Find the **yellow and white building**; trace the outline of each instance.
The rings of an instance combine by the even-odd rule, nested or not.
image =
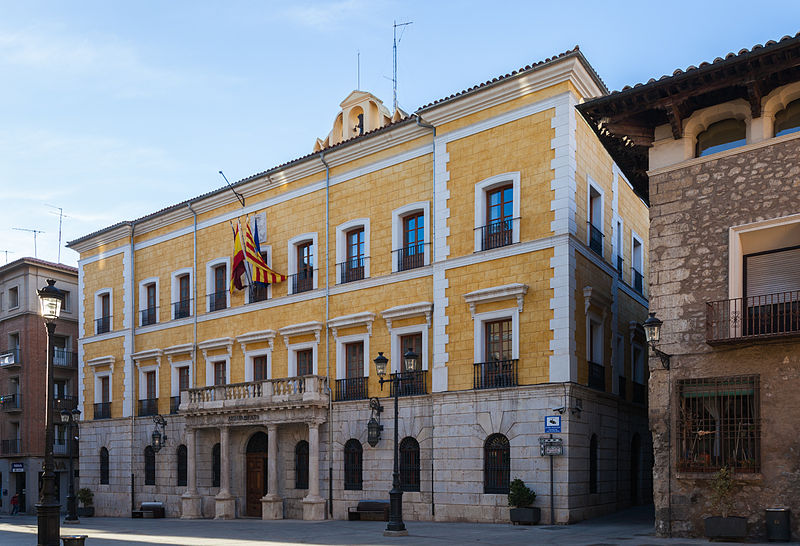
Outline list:
[[[401,470],[406,519],[508,521],[507,482],[519,477],[536,491],[545,522],[552,499],[556,522],[573,522],[648,498],[650,445],[645,407],[645,345],[639,324],[646,316],[648,207],[638,191],[629,184],[574,106],[608,91],[578,48],[423,107],[412,115],[388,111],[374,95],[356,90],[342,102],[331,133],[308,155],[233,184],[245,204],[227,187],[135,220],[123,222],[69,243],[78,253],[82,313],[80,321],[81,486],[93,489],[97,515],[126,515],[142,501],[164,501],[168,515],[186,517],[345,518],[359,500],[385,498],[391,486],[393,414],[388,385],[381,390],[373,361],[381,351],[403,378],[399,393]],[[290,279],[265,287],[229,292],[233,244],[231,222],[250,220],[268,265]],[[547,417],[560,417],[564,454],[554,457],[554,496],[550,496],[550,458],[539,454]],[[152,450],[153,413],[166,417],[162,450]],[[372,416],[384,427],[375,446],[368,444],[367,424]],[[402,355],[411,346],[420,357],[406,368]]]

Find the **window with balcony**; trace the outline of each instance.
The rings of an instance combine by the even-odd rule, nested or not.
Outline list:
[[[588,245],[590,249],[600,256],[603,256],[603,251],[604,247],[603,240],[604,236],[603,229],[604,216],[603,203],[603,190],[589,178],[588,191]]]
[[[253,381],[261,381],[269,379],[269,368],[268,357],[264,355],[253,357],[252,361],[253,369]]]
[[[365,364],[364,357],[364,341],[354,341],[343,343],[344,352],[345,376],[343,379],[337,379],[336,386],[337,391],[336,396],[336,400],[355,400],[367,398],[367,378],[364,373]]]
[[[95,296],[95,334],[101,334],[109,332],[112,330],[112,292],[108,290],[99,291]]]
[[[186,365],[181,366],[175,366],[173,373],[173,381],[177,381],[177,394],[170,397],[170,413],[174,414],[178,413],[180,404],[181,393],[190,389],[190,366]],[[173,394],[175,390],[173,386]]]
[[[644,265],[644,253],[642,240],[634,233],[632,236],[632,251],[631,255],[632,259],[631,276],[631,285],[635,291],[642,295],[644,294],[644,281],[643,277]]]
[[[631,347],[632,353],[632,402],[645,405],[647,397],[647,389],[645,383],[646,352],[644,347],[638,343],[633,343]]]
[[[295,351],[296,365],[296,376],[312,375],[314,370],[313,353],[313,348],[308,348]]]
[[[746,121],[730,118],[713,123],[704,131],[698,134],[696,141],[696,157],[702,157],[741,146],[746,145]]]
[[[214,289],[210,296],[209,307],[209,311],[215,311],[227,308],[227,292],[226,288],[227,274],[227,267],[224,265],[218,265],[213,268]]]
[[[402,247],[397,252],[397,271],[403,271],[425,266],[425,240],[424,227],[425,219],[423,211],[417,211],[407,215],[402,219],[403,233]]]
[[[348,231],[346,235],[346,242],[347,246],[346,253],[346,261],[342,264],[340,282],[345,283],[363,279],[365,277],[364,273],[365,247],[365,232],[363,227]]]
[[[184,269],[172,273],[172,319],[179,319],[186,318],[192,315],[193,311],[192,304],[191,269]]]
[[[317,245],[317,233],[304,233],[289,240],[288,248],[289,294],[295,294],[310,291],[317,288],[318,281],[315,269],[315,256]]]
[[[788,104],[786,108],[777,113],[775,117],[774,129],[776,137],[800,131],[800,98]]]
[[[391,356],[398,361],[393,363],[392,368],[397,371],[398,363],[400,369],[399,373],[401,380],[398,387],[399,389],[398,396],[410,396],[422,394],[426,394],[426,371],[422,369],[423,355],[423,334],[420,332],[399,335],[399,353]],[[408,367],[409,365],[402,356],[410,349],[419,356],[418,357],[413,368]],[[394,394],[395,383],[390,384],[390,397]]]
[[[140,326],[146,326],[157,323],[157,285],[155,281],[143,282],[140,288]]]
[[[475,252],[506,246],[520,241],[519,223],[520,211],[520,172],[510,172],[488,178],[479,182],[475,186],[475,219],[474,234]]]
[[[418,441],[412,437],[407,437],[402,439],[399,446],[399,467],[400,489],[403,491],[420,491],[420,447]]]
[[[96,374],[95,390],[94,419],[106,419],[111,417],[110,378],[110,374],[100,375]]]
[[[624,255],[624,248],[623,225],[622,220],[618,220],[616,230],[616,267],[619,279],[622,280],[624,275],[623,271],[624,261],[623,257]]]
[[[344,450],[344,490],[362,490],[363,447],[359,440],[355,439],[350,439],[345,443]]]
[[[139,401],[139,416],[148,416],[158,414],[157,407],[158,398],[157,389],[157,370],[151,370],[147,371],[143,371],[139,378],[143,382],[141,394],[145,395]]]
[[[495,320],[488,320],[483,322],[483,362],[476,363],[474,374],[475,388],[493,388],[508,387],[517,385],[517,361],[514,357],[514,321],[509,316]]]
[[[502,434],[491,434],[484,443],[484,493],[493,494],[508,494],[510,485],[510,446],[508,438]]]
[[[605,392],[604,340],[604,330],[603,325],[599,317],[592,315],[588,318],[587,331],[587,352],[588,374],[588,386]]]
[[[227,361],[218,361],[213,363],[214,383],[215,386],[219,386],[227,384]]]

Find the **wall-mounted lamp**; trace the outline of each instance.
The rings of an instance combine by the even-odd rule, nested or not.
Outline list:
[[[656,312],[650,312],[649,317],[643,324],[647,341],[654,354],[660,358],[662,365],[664,369],[670,369],[670,355],[660,350],[655,346],[660,342],[661,327],[663,322],[655,316]]]
[[[167,440],[166,429],[165,431],[166,421],[160,414],[153,415],[153,420],[155,424],[151,437],[151,446],[154,452],[158,453]],[[161,427],[161,431],[157,430],[160,425]]]
[[[380,442],[383,426],[380,422],[380,414],[384,409],[377,398],[371,398],[369,404],[371,415],[367,427],[368,437],[367,441],[370,446],[374,447]]]

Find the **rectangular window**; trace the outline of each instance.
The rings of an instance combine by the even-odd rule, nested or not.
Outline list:
[[[685,471],[700,472],[714,472],[724,465],[736,472],[760,472],[760,439],[761,433],[759,383],[759,376],[733,376],[725,377],[678,380],[679,411],[678,430],[678,468]]]
[[[313,349],[309,348],[309,349],[298,350],[296,353],[297,371],[298,376],[310,375],[313,374]]]
[[[356,342],[354,343],[348,343],[345,345],[346,361],[346,378],[354,378],[363,377],[364,373],[364,346],[363,342]]]
[[[314,270],[313,244],[312,240],[296,245],[297,271],[292,287],[293,293],[298,293],[308,291],[313,289],[313,268]]]
[[[227,384],[226,375],[226,363],[227,362],[223,361],[213,363],[214,375],[214,385],[218,386]]]
[[[179,390],[180,392],[187,391],[189,388],[190,383],[189,370],[189,366],[183,366],[178,368],[178,376]]]
[[[424,213],[420,211],[403,218],[403,247],[400,252],[398,269],[402,271],[419,267],[424,266]]]
[[[640,404],[645,404],[647,395],[646,390],[644,374],[645,362],[646,354],[644,348],[638,344],[633,344],[631,352],[632,356],[632,402]]]
[[[210,310],[213,311],[224,309],[227,307],[226,274],[226,264],[216,266],[213,268],[214,280],[214,291],[210,298]]]
[[[588,383],[589,387],[601,390],[605,390],[604,344],[602,324],[594,320],[589,320],[587,347],[588,351],[587,357],[588,365]]]
[[[495,362],[511,360],[513,358],[512,353],[512,320],[509,318],[500,320],[488,322],[485,323],[485,362]]]
[[[643,247],[642,242],[638,238],[634,237],[632,241],[632,277],[631,282],[634,290],[643,295]]]
[[[595,187],[590,185],[589,190],[589,247],[596,253],[601,256],[603,255],[603,226],[602,195]]]
[[[421,371],[422,353],[422,334],[419,333],[404,335],[400,336],[400,348],[402,355],[399,355],[395,358],[401,358],[403,363],[402,367],[404,372]],[[406,360],[401,357],[410,349],[419,356],[416,360],[416,369],[409,369],[405,361]]]
[[[363,227],[358,228],[350,231],[346,234],[347,256],[347,261],[343,264],[342,275],[342,282],[349,282],[364,279],[365,241],[365,232]]]
[[[156,399],[156,371],[149,371],[145,373],[146,395],[146,399]]]
[[[19,294],[18,287],[13,287],[8,289],[9,297],[9,308],[12,309],[19,307]]]
[[[486,225],[483,232],[482,243],[482,249],[486,250],[512,244],[513,240],[513,184],[493,189],[487,192],[486,217]]]
[[[110,301],[110,294],[106,293],[99,296],[100,310],[100,315],[96,322],[96,333],[100,334],[108,332],[111,330]]]
[[[70,292],[68,291],[64,291],[64,295],[63,310],[65,312],[70,312],[71,310],[71,301]]]
[[[257,356],[253,358],[253,375],[254,381],[262,381],[268,379],[268,367],[267,356]]]
[[[109,388],[110,380],[109,376],[104,376],[100,378],[100,403],[106,403],[110,401],[110,392]]]
[[[156,322],[156,287],[155,283],[150,283],[145,286],[145,308],[142,312],[142,318],[141,322],[142,326],[153,324]]]
[[[191,298],[190,293],[190,276],[186,274],[180,276],[178,280],[179,284],[179,312],[175,314],[178,315],[176,318],[183,318],[189,315],[189,310],[190,308],[189,303]]]

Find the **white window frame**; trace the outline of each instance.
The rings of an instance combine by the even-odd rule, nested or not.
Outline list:
[[[586,358],[587,362],[594,362],[595,364],[599,364],[605,367],[605,327],[603,319],[597,314],[589,311],[586,316]],[[592,350],[593,349],[590,345],[591,338],[590,331],[593,322],[599,326],[599,346],[601,358],[599,362],[591,360]]]
[[[631,230],[631,267],[637,269],[642,275],[642,293],[645,293],[646,282],[644,270],[644,266],[645,260],[643,239],[633,230]],[[640,244],[641,252],[640,259],[636,260],[634,255],[634,251],[636,243]],[[633,286],[634,283],[633,272],[631,271],[630,285]]]
[[[364,278],[370,278],[370,258],[371,254],[370,243],[370,218],[361,218],[348,221],[336,227],[336,262],[337,268],[336,273],[336,284],[341,284],[341,274],[337,266],[347,260],[347,233],[355,228],[363,226],[364,232]]]
[[[64,294],[64,300],[62,308],[62,312],[71,313],[72,302],[71,291],[63,290]]]
[[[101,378],[105,377],[109,377],[109,400],[104,401],[110,403],[113,401],[113,370],[107,370],[109,371],[94,372],[94,380],[95,388],[93,401],[95,404],[105,402],[101,400],[102,394]]]
[[[289,240],[287,245],[288,261],[288,275],[296,275],[298,272],[297,247],[302,244],[307,242],[311,242],[311,246],[313,258],[312,271],[313,269],[313,289],[317,290],[318,286],[319,269],[318,268],[318,236],[317,232],[309,232],[294,237]],[[291,282],[288,288],[288,293],[291,294],[297,293],[292,291]],[[365,234],[365,252],[366,250],[366,232]]]
[[[392,270],[393,273],[399,271],[398,264],[398,259],[394,256],[394,252],[402,248],[404,243],[404,219],[411,214],[417,212],[422,212],[423,216],[424,265],[430,265],[430,205],[428,201],[420,201],[415,203],[411,203],[393,210],[392,213]]]
[[[475,313],[473,317],[474,338],[474,362],[481,363],[485,361],[485,350],[486,346],[485,331],[485,323],[508,318],[512,319],[512,359],[519,359],[519,345],[520,341],[519,320],[520,311],[518,307],[508,307],[510,308],[480,313]]]
[[[487,204],[487,193],[498,186],[506,185],[512,182],[512,196],[513,202],[512,206],[514,219],[519,219],[521,215],[520,203],[521,199],[520,171],[515,171],[496,175],[480,181],[475,184],[474,211],[474,251],[477,252],[481,251],[481,227],[486,226]],[[512,221],[512,243],[520,243],[520,220]]]
[[[113,302],[113,288],[103,288],[96,291],[94,295],[94,334],[98,336],[97,329],[97,319],[102,318],[102,314],[101,297],[107,294],[109,297],[109,331],[108,333],[113,332],[114,328],[113,319],[114,315]]]
[[[189,305],[190,307],[190,312],[189,317],[194,316],[195,310],[194,283],[193,285],[192,267],[188,267],[171,272],[170,318],[175,321],[175,308],[174,304],[180,301],[180,287],[179,278],[184,275],[189,275],[190,297]]]
[[[231,374],[230,363],[231,360],[230,355],[217,355],[215,356],[211,356],[205,357],[206,363],[206,386],[213,387],[215,378],[214,369],[214,363],[225,361],[226,366],[226,384],[230,384],[230,372]]]
[[[267,379],[273,379],[272,353],[272,349],[268,347],[267,348],[257,349],[244,352],[245,360],[245,382],[249,382],[254,381],[254,359],[257,357],[267,356]]]
[[[193,375],[194,361],[191,359],[176,361],[170,360],[171,375],[170,379],[171,381],[170,388],[172,397],[180,396],[179,373],[178,369],[184,367],[189,367],[189,387],[190,389],[195,387],[194,382],[194,373]]]
[[[370,365],[370,355],[369,342],[371,337],[370,333],[365,333],[361,334],[357,334],[340,337],[336,337],[336,379],[346,379],[346,357],[345,344],[362,341],[364,349],[363,355],[364,357],[364,377],[369,377]]]
[[[228,256],[210,261],[206,263],[206,284],[205,305],[207,313],[211,312],[210,303],[208,296],[214,292],[214,267],[225,264],[226,268],[226,278],[225,282],[226,298],[226,308],[230,308],[230,279],[231,275],[230,260]]]
[[[318,342],[312,341],[302,343],[290,344],[288,347],[288,377],[297,377],[297,352],[303,350],[312,349],[312,375],[318,375]]]
[[[271,270],[272,266],[272,249],[271,245],[260,245],[261,253],[266,256],[265,261],[266,264]],[[272,291],[273,283],[267,283],[267,300],[263,301],[272,300]],[[246,287],[244,291],[245,295],[245,304],[250,304],[250,292],[249,287]],[[228,280],[228,285],[230,285],[230,280]],[[230,270],[228,276],[230,279]],[[263,302],[254,302],[258,304]],[[228,293],[230,296],[230,289]],[[228,295],[228,302],[230,298]]]
[[[613,236],[614,236],[613,242],[614,246],[614,255],[617,257],[622,257],[623,261],[623,269],[620,273],[624,274],[624,221],[621,217],[617,217]],[[615,270],[618,263],[614,263],[613,266]]]
[[[599,230],[603,236],[601,240],[601,257],[604,256],[605,245],[604,218],[604,211],[605,199],[604,192],[601,186],[589,176],[587,174],[587,207],[586,211],[587,217],[587,240],[587,247],[591,240],[591,227],[593,226]],[[591,220],[592,200],[592,189],[599,195],[599,226],[592,224]]]
[[[416,334],[422,334],[421,347],[421,353],[419,356],[421,360],[422,370],[428,370],[429,363],[428,358],[428,326],[425,322],[421,324],[402,327],[395,327],[391,329],[391,355],[390,364],[392,373],[397,373],[398,369],[398,364],[402,361],[403,355],[403,349],[400,344],[400,338],[405,335]]]
[[[139,376],[139,395],[138,400],[143,400],[148,399],[147,396],[146,373],[151,372],[155,372],[155,381],[156,393],[155,399],[160,399],[160,384],[159,369],[160,367],[157,363],[145,366],[138,366]]]
[[[156,305],[155,310],[155,320],[154,324],[158,324],[160,321],[159,313],[160,303],[159,277],[150,277],[139,282],[139,312],[138,323],[140,327],[143,326],[142,321],[142,311],[147,309],[147,286],[151,284],[155,284],[155,301]]]

